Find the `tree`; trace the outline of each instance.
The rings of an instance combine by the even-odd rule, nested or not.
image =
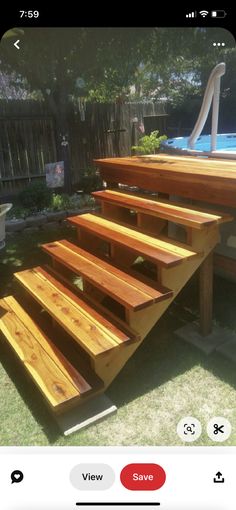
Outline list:
[[[139,97],[157,99],[162,97],[174,104],[180,104],[186,96],[203,94],[210,73],[213,67],[218,63],[222,61],[226,62],[227,70],[227,74],[224,79],[225,87],[229,87],[236,63],[236,54],[235,41],[231,33],[223,29],[215,28],[156,28],[150,33],[149,50],[145,53],[145,58],[137,73],[138,93]],[[224,40],[225,46],[223,47],[213,46],[214,41],[219,41]]]
[[[140,50],[143,39],[149,35],[149,29],[121,29],[107,28],[103,29],[91,28],[71,28],[67,29],[55,28],[51,29],[43,28],[35,29],[24,29],[24,34],[21,34],[20,52],[16,51],[9,36],[4,37],[1,45],[0,56],[2,70],[10,76],[14,74],[30,92],[37,91],[48,106],[55,120],[57,139],[57,150],[59,159],[67,160],[68,154],[68,104],[76,97],[81,96],[99,98],[99,93],[104,89],[103,99],[108,97],[113,100],[128,89],[140,58]],[[67,192],[71,189],[70,174],[67,167],[65,174]]]
[[[16,37],[18,28],[8,32],[1,42],[0,50],[1,70],[10,77],[16,91],[23,87],[46,103],[55,120],[58,159],[68,160],[68,135],[69,131],[68,106],[79,97],[84,97],[88,100],[107,102],[130,100],[157,100],[161,97],[173,105],[181,105],[186,98],[202,94],[212,67],[221,60],[225,61],[229,69],[223,80],[223,91],[229,90],[231,95],[236,93],[233,89],[236,58],[235,42],[233,36],[227,31],[217,28],[198,29],[192,28],[85,28],[31,28],[20,29],[21,48],[19,52],[13,47],[12,37]],[[70,176],[67,163],[65,171],[66,187],[70,191]],[[224,38],[225,48],[214,47],[213,42]]]

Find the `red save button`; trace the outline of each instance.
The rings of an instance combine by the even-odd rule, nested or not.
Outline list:
[[[120,477],[121,482],[126,489],[133,490],[156,490],[162,487],[165,482],[166,478],[166,473],[162,467],[156,464],[146,463],[148,464],[142,463],[144,464],[130,464],[124,467],[121,472]]]

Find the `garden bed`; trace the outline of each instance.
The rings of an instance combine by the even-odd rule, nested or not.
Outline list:
[[[65,221],[67,217],[78,215],[97,210],[100,208],[93,206],[95,207],[89,207],[78,209],[55,211],[48,212],[35,214],[24,218],[14,218],[7,220],[5,226],[7,235],[16,232],[20,232],[24,231],[28,232],[35,231],[42,228],[45,229],[51,229],[56,228]]]
[[[70,195],[53,193],[50,189],[48,189],[45,183],[37,182],[31,184],[20,193],[17,198],[7,216],[5,228],[7,234],[25,231],[32,232],[39,229],[50,229],[57,228],[67,217],[81,214],[96,209],[94,199],[89,193],[81,192]]]

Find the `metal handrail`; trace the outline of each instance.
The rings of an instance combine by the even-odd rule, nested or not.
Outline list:
[[[226,67],[225,63],[218,63],[212,71],[209,77],[203,100],[200,112],[197,121],[191,134],[188,140],[188,147],[193,150],[197,139],[200,135],[203,129],[207,119],[211,105],[213,99],[212,117],[211,138],[211,151],[216,150],[216,145],[218,125],[219,108],[220,92],[220,82],[221,78],[225,73]]]

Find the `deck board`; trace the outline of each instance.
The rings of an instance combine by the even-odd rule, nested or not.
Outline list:
[[[91,356],[96,357],[106,353],[123,343],[130,340],[127,335],[111,325],[98,313],[80,300],[74,301],[68,293],[67,289],[58,283],[54,278],[41,268],[37,267],[32,269],[15,273],[15,277],[41,306],[82,346]]]
[[[99,169],[103,180],[109,182],[121,183],[149,190],[172,194],[216,204],[236,207],[236,160],[221,160],[191,157],[175,157],[164,154],[159,155],[148,157],[135,157],[98,159],[94,160]]]
[[[137,194],[130,194],[123,192],[118,192],[114,190],[106,190],[92,193],[96,200],[103,201],[122,207],[135,210],[150,215],[155,216],[159,218],[164,219],[190,227],[199,229],[216,224],[232,220],[232,217],[228,214],[221,212],[202,211],[194,206],[189,206],[170,201],[157,200],[153,200],[143,196],[137,196]]]
[[[85,379],[71,364],[34,321],[30,317],[14,297],[9,296],[0,300],[0,329],[7,339],[31,376],[54,410],[67,402],[91,391],[92,387]]]
[[[108,220],[97,215],[88,213],[74,217],[68,218],[68,220],[79,228],[81,227],[106,240],[117,243],[146,257],[157,263],[166,267],[171,267],[191,258],[198,256],[199,254],[187,248],[180,245],[180,243],[170,242],[144,234],[138,231]]]
[[[44,244],[42,247],[51,257],[67,267],[74,272],[80,274],[88,281],[104,292],[105,294],[109,295],[127,308],[134,310],[138,310],[169,297],[172,293],[169,289],[165,289],[157,285],[153,287],[142,282],[138,279],[102,260],[79,247],[65,240]]]

